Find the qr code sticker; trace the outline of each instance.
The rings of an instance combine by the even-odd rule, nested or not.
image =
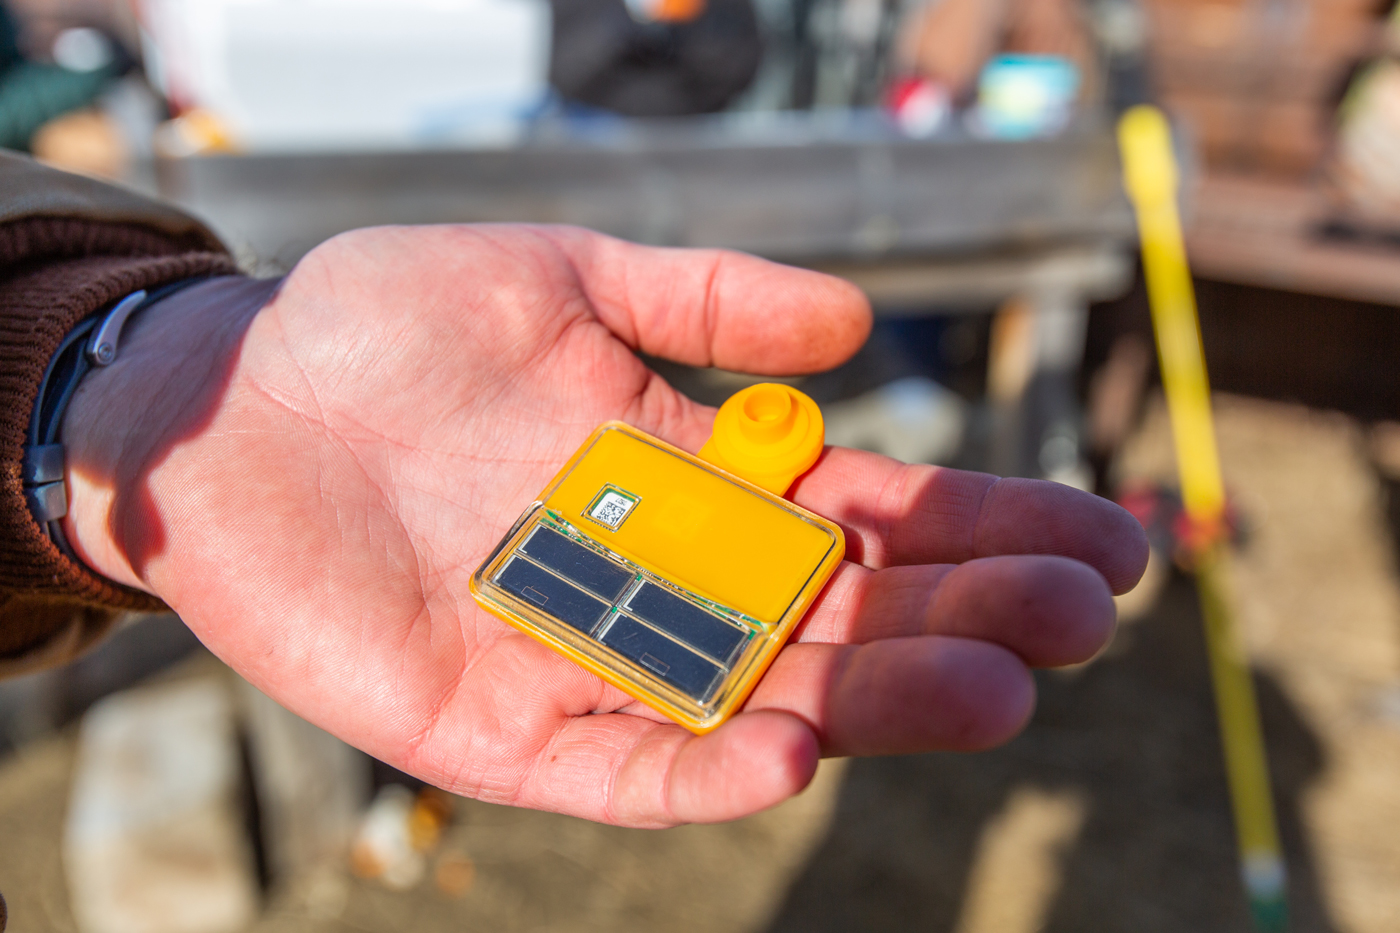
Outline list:
[[[607,490],[597,499],[589,512],[589,517],[610,528],[617,529],[626,518],[636,504],[636,499],[631,499],[613,490]]]

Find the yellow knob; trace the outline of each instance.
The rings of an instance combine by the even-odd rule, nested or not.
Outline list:
[[[744,396],[738,411],[738,425],[744,436],[756,445],[779,444],[790,435],[797,420],[798,408],[785,386],[766,384],[755,387]]]
[[[724,403],[717,414],[711,436],[699,453],[702,459],[778,495],[783,495],[794,480],[809,469],[821,454],[824,444],[824,422],[819,408],[811,398],[792,388],[781,384],[763,383],[738,392]]]

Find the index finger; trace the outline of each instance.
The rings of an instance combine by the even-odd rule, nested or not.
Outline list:
[[[925,465],[908,465],[873,453],[830,447],[812,470],[800,479],[789,495],[795,502],[840,524],[847,535],[847,558],[876,570],[895,565],[961,563],[976,558],[1018,554],[1047,554],[1074,558],[1096,568],[1116,594],[1134,587],[1146,567],[1148,547],[1145,531],[1128,512],[1108,500],[1057,483],[984,474]]]

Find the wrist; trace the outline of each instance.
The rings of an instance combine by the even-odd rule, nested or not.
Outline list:
[[[63,421],[61,438],[65,446],[69,506],[63,529],[75,554],[84,564],[105,578],[161,596],[150,574],[166,550],[164,512],[180,506],[160,494],[159,474],[176,448],[195,439],[222,404],[246,328],[277,287],[277,281],[228,276],[193,285],[143,309],[126,327],[116,361],[92,372],[80,383]]]

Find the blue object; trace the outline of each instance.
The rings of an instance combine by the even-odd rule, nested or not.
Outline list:
[[[1003,55],[990,59],[979,76],[978,103],[971,117],[972,129],[980,135],[1003,139],[1024,139],[1055,134],[1069,122],[1080,83],[1080,75],[1075,65],[1064,57],[1044,55]]]

